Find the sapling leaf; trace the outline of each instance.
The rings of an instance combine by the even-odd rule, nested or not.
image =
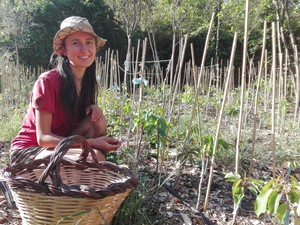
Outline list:
[[[229,182],[234,182],[242,177],[238,174],[230,172],[231,173],[227,173],[225,176],[225,179]]]
[[[291,184],[295,186],[296,186],[300,187],[299,183],[297,179],[298,178],[293,177],[295,176],[290,175]]]
[[[261,192],[264,192],[270,189],[271,186],[273,185],[274,181],[272,178],[270,181],[268,181],[262,189]]]
[[[259,191],[264,187],[262,185],[264,181],[262,180],[255,179],[249,178],[248,181],[248,183],[252,184],[250,186],[255,188],[255,189]],[[257,195],[257,193],[255,190],[255,193],[254,193],[250,190],[253,194]]]
[[[276,191],[278,190],[273,190],[269,197],[268,204],[268,209],[270,214],[272,214],[276,213],[279,205],[282,194],[280,194]]]
[[[249,182],[257,184],[261,184],[265,181],[262,180],[250,178],[249,177],[248,182]]]
[[[236,193],[237,192],[237,188],[239,188],[239,185],[242,181],[242,179],[238,179],[240,180],[236,180],[233,185],[232,190],[233,193]]]
[[[229,148],[229,146],[228,141],[227,143],[224,139],[220,138],[218,141],[218,146],[224,149],[224,150],[228,150]]]
[[[244,196],[244,189],[240,184],[242,181],[242,179],[238,179],[240,180],[236,180],[233,185],[232,190],[232,194],[234,201],[234,205],[237,206],[238,204]]]
[[[257,187],[252,184],[251,183],[248,187],[248,188],[252,194],[257,195],[258,194],[258,190]]]
[[[287,202],[285,202],[281,204],[278,208],[276,215],[277,219],[281,222],[279,223],[282,223],[286,214],[287,206]]]
[[[258,218],[261,215],[259,214],[265,213],[267,208],[268,200],[269,197],[273,190],[271,187],[273,180],[270,180],[263,188],[261,191],[261,192],[257,197],[255,201],[254,211]]]
[[[290,191],[289,196],[291,203],[295,203],[299,202],[299,201],[300,195],[299,197],[299,192],[294,191]]]

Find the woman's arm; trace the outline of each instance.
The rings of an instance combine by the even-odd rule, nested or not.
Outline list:
[[[36,110],[36,125],[37,141],[39,145],[44,147],[51,148],[55,148],[56,146],[64,137],[57,135],[53,134],[51,130],[52,118],[52,114],[48,112],[44,111]],[[110,137],[104,136],[100,136],[102,137],[88,138],[87,140],[89,145],[94,149],[100,150],[104,152],[107,152],[117,150],[121,145],[121,143],[116,139]],[[75,146],[73,147],[77,147],[79,146]]]
[[[64,137],[53,134],[51,130],[52,120],[52,114],[49,112],[38,110],[36,110],[36,129],[37,141],[39,145],[40,146],[50,148],[55,148],[56,146]]]

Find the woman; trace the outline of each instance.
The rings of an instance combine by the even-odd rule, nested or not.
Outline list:
[[[104,45],[106,40],[102,39],[96,34],[86,18],[72,16],[64,20],[61,24],[60,29],[56,34],[53,40],[53,44],[54,54],[50,61],[52,69],[40,75],[33,88],[28,110],[24,118],[23,124],[18,135],[12,141],[10,155],[11,164],[22,162],[26,162],[34,158],[39,158],[48,156],[58,143],[63,139],[68,136],[77,134],[85,137],[88,143],[94,150],[99,161],[105,159],[103,154],[112,150],[117,150],[120,146],[120,142],[116,139],[105,136],[107,126],[107,122],[102,111],[96,104],[98,87],[96,79],[96,70],[95,59],[97,51]],[[69,155],[77,155],[82,151],[78,149],[73,149],[68,152]]]

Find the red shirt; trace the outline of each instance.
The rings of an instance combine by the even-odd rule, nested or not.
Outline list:
[[[40,110],[49,112],[53,114],[52,121],[52,125],[51,129],[54,134],[65,137],[68,136],[75,127],[78,121],[71,121],[70,118],[62,107],[60,99],[61,77],[56,70],[51,70],[40,75],[38,79],[35,83],[33,89],[30,99],[29,107],[25,116],[19,133],[11,142],[11,149],[22,149],[27,148],[33,146],[39,146],[37,142],[36,131],[36,122],[35,113],[37,109]]]

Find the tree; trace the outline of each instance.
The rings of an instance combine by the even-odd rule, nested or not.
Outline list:
[[[26,39],[29,27],[31,23],[37,8],[36,1],[32,0],[21,0],[17,1],[3,0],[0,3],[0,26],[2,29],[1,36],[5,36],[8,41],[12,43],[14,50],[15,55],[14,56],[16,63],[14,74],[19,82],[18,89],[22,90],[21,76],[19,68],[20,63],[19,56],[19,46],[23,47],[26,42]]]
[[[19,45],[26,43],[25,39],[29,28],[32,21],[37,8],[37,1],[31,0],[21,0],[17,1],[5,0],[0,1],[0,22],[2,29],[1,34],[13,43],[17,65],[19,65]]]
[[[124,62],[125,68],[125,74],[124,78],[126,84],[128,81],[127,73],[130,71],[131,53],[131,40],[133,32],[136,30],[139,24],[141,17],[142,12],[144,5],[144,1],[142,0],[105,0],[105,2],[111,9],[113,13],[113,18],[120,26],[126,32],[127,38],[127,50],[125,64]]]
[[[255,0],[249,2],[249,36],[248,49],[250,53],[255,54],[259,49],[261,45],[261,39],[263,31],[263,23],[265,20],[269,23],[275,20],[275,10],[272,0]],[[245,0],[242,1],[238,0],[231,0],[227,1],[223,1],[220,11],[218,15],[222,23],[222,29],[225,29],[227,32],[232,33],[237,32],[237,33],[241,43],[243,42],[242,37],[243,37],[244,17],[244,10]]]
[[[48,65],[49,58],[53,51],[52,46],[52,41],[55,34],[58,30],[61,22],[67,17],[72,16],[79,16],[86,17],[89,21],[98,35],[108,40],[104,48],[97,54],[104,55],[107,48],[112,47],[121,51],[123,43],[122,38],[124,39],[125,35],[111,19],[109,6],[105,5],[103,0],[91,0],[87,1],[77,0],[39,0],[38,8],[28,30],[26,38],[26,43],[20,50],[20,57],[23,63],[33,66],[40,66],[47,67]]]

